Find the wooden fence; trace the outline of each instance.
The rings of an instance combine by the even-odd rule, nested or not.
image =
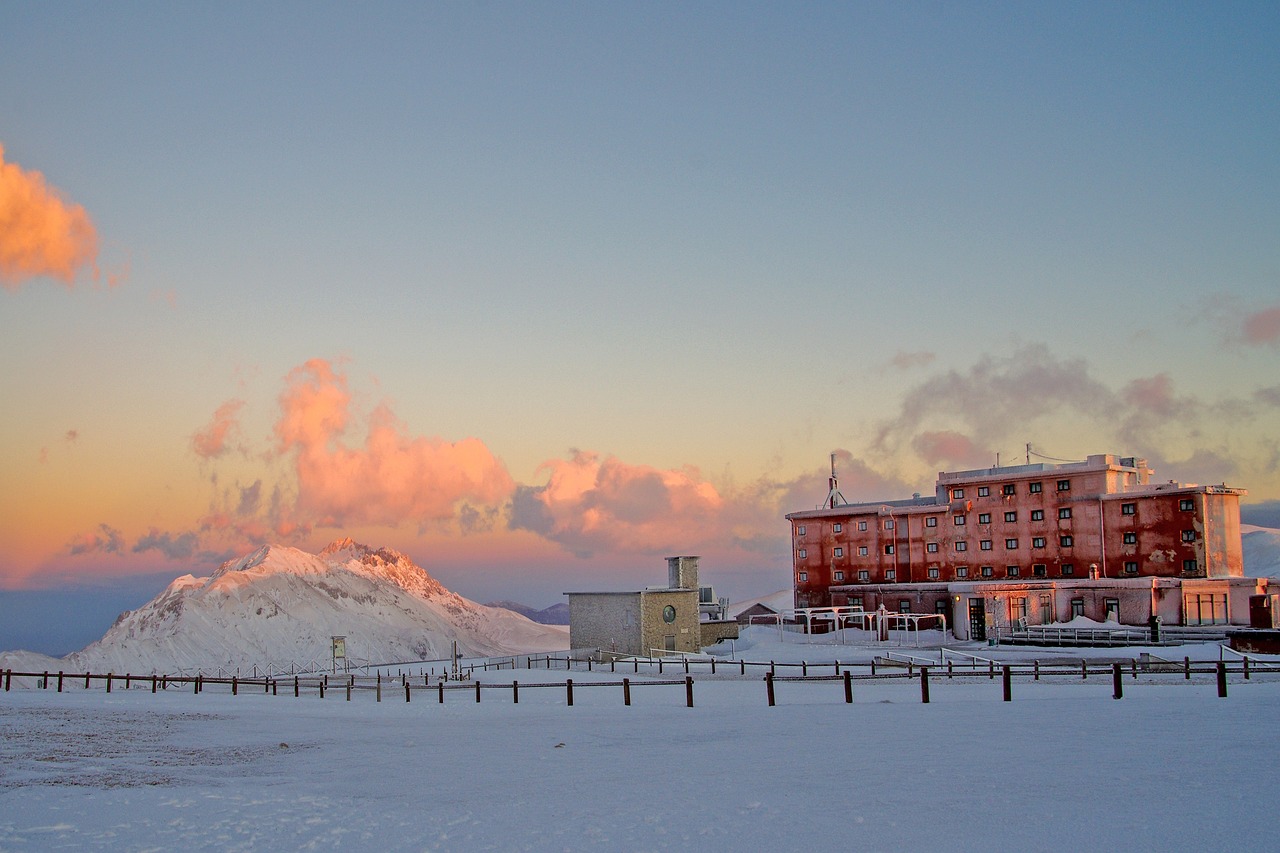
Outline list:
[[[479,704],[483,693],[509,693],[512,704],[518,704],[521,690],[562,690],[567,706],[574,705],[574,690],[620,689],[623,705],[630,705],[632,688],[683,686],[686,707],[694,707],[694,679],[688,666],[710,663],[703,680],[763,680],[766,704],[776,705],[779,691],[788,691],[791,685],[832,683],[841,688],[845,703],[854,703],[854,682],[894,680],[918,681],[922,703],[930,702],[930,684],[960,679],[1000,680],[1003,701],[1013,701],[1013,682],[1050,679],[1086,682],[1092,677],[1110,679],[1114,698],[1122,699],[1125,679],[1137,680],[1141,673],[1149,682],[1168,680],[1191,682],[1194,676],[1213,676],[1220,697],[1226,697],[1230,677],[1248,681],[1256,675],[1280,673],[1280,663],[1252,661],[1247,656],[1238,661],[1126,661],[1065,663],[1061,661],[1006,664],[990,660],[982,667],[976,658],[967,665],[919,665],[913,662],[884,660],[863,664],[819,664],[734,661],[732,666],[703,661],[684,661],[673,668],[685,670],[682,678],[663,678],[663,661],[657,661],[657,678],[648,669],[643,677],[574,683],[573,679],[524,683],[481,681],[474,673],[487,671],[482,665],[469,669],[467,680],[434,679],[429,675],[358,675],[354,674],[248,678],[195,675],[149,675],[0,671],[4,692],[11,691],[14,678],[30,681],[35,689],[63,691],[71,688],[145,690],[154,693],[175,690],[200,694],[210,687],[236,696],[240,691],[292,696],[341,694],[350,702],[354,693],[373,693],[380,703],[384,694],[410,702],[416,696],[443,704],[447,694],[462,694]],[[581,670],[583,661],[545,656],[539,659],[549,670],[563,665],[567,671]],[[588,671],[604,667],[587,661]],[[633,662],[633,674],[638,674],[640,661]],[[617,662],[612,662],[609,671],[617,672]]]

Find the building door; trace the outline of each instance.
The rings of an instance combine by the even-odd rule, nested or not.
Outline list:
[[[970,598],[968,603],[970,636],[970,640],[986,640],[986,622],[984,598]]]
[[[664,647],[666,651],[674,651],[676,648],[676,639],[675,635],[664,635]]]

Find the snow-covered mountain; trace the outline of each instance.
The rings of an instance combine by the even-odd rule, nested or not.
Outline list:
[[[518,603],[506,600],[487,602],[485,606],[510,610],[520,614],[539,624],[564,625],[569,625],[569,609],[567,603],[557,603],[541,610]]]
[[[327,665],[331,660],[331,637],[345,636],[347,657],[354,661],[389,662],[448,658],[455,640],[460,654],[470,656],[549,651],[568,648],[566,630],[538,624],[508,610],[482,606],[452,593],[404,555],[389,549],[374,549],[343,538],[314,555],[289,546],[267,545],[239,559],[226,562],[208,578],[179,577],[144,607],[123,614],[101,639],[61,660],[48,658],[38,667],[74,671],[151,673],[224,667]],[[0,654],[0,666],[31,667],[42,657],[26,653]]]
[[[1242,525],[1242,549],[1245,575],[1252,577],[1267,577],[1280,578],[1280,530],[1250,525]]]

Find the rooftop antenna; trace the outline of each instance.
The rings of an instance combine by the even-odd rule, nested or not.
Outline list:
[[[846,498],[839,492],[835,468],[836,453],[830,454],[831,467],[831,471],[829,479],[829,492],[825,504],[827,508],[834,508],[839,505],[847,504]]]

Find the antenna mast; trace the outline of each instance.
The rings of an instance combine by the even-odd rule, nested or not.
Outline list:
[[[826,508],[835,508],[836,506],[848,503],[839,491],[835,468],[836,453],[830,454],[830,463],[829,492],[825,504]]]

